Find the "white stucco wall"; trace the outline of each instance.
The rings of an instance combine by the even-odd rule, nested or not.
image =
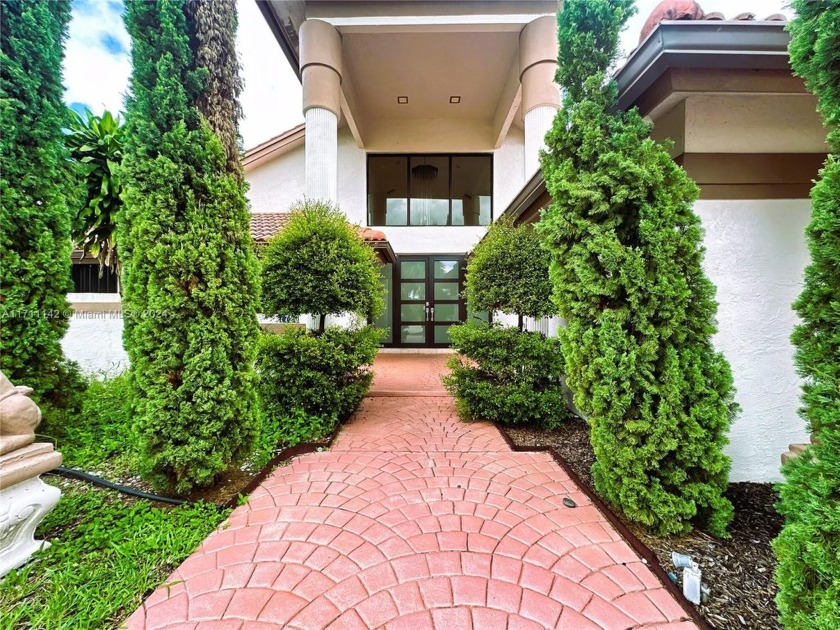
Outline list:
[[[305,190],[305,157],[304,146],[300,147],[255,167],[246,173],[246,179],[251,186],[246,195],[250,203],[250,210],[255,213],[288,211],[292,204],[303,197]]]
[[[734,481],[780,481],[780,456],[791,443],[808,441],[804,423],[797,415],[801,385],[793,367],[793,350],[789,337],[798,319],[790,306],[800,292],[803,270],[809,259],[803,233],[810,214],[810,202],[806,200],[741,200],[737,201],[699,201],[695,207],[705,229],[706,254],[704,267],[717,288],[719,331],[714,341],[730,362],[741,411],[730,431],[730,443],[725,451],[734,459],[730,479]]]
[[[83,371],[88,374],[113,376],[128,368],[128,357],[122,346],[123,321],[120,312],[86,312],[74,314],[70,319],[68,330],[63,339],[61,344],[66,357],[78,363]]]

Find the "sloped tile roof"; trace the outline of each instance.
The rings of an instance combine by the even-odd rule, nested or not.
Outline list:
[[[252,213],[250,216],[250,232],[254,241],[260,243],[265,243],[269,240],[286,226],[289,220],[290,214],[277,212],[278,213]],[[358,232],[361,238],[367,242],[387,242],[387,237],[383,232],[365,227],[358,227]]]
[[[289,217],[289,213],[252,213],[250,216],[250,231],[252,239],[256,242],[260,243],[264,243],[280,231],[288,223]]]

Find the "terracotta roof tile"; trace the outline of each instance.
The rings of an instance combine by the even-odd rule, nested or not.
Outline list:
[[[275,235],[285,227],[289,220],[290,213],[252,213],[250,216],[250,232],[254,241],[258,243],[266,243]],[[367,242],[387,242],[387,237],[383,232],[365,227],[358,227],[358,231],[361,238]]]
[[[250,216],[250,230],[251,236],[255,242],[264,243],[276,234],[288,223],[289,217],[289,213],[252,213]]]
[[[640,37],[640,43],[645,40],[660,22],[668,20],[693,20],[724,21],[728,20],[722,12],[711,12],[706,14],[698,2],[694,0],[662,0],[652,11],[642,29]],[[756,14],[749,12],[745,12],[729,18],[730,21],[752,21],[756,19]],[[762,21],[787,21],[786,15],[780,13],[776,13],[767,17]]]

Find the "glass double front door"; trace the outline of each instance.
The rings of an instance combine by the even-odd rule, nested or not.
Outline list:
[[[464,320],[466,313],[461,295],[463,287],[463,270],[464,260],[462,256],[439,255],[435,256],[401,256],[399,262],[399,280],[395,289],[396,314],[399,319],[397,344],[403,346],[444,347],[449,346],[449,326]]]

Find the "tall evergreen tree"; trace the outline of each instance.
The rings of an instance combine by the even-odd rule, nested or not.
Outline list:
[[[569,323],[561,332],[568,384],[575,393],[575,405],[588,415],[596,461],[593,472],[597,490],[631,519],[659,534],[685,532],[697,525],[723,536],[732,517],[732,506],[724,496],[730,462],[722,450],[734,411],[732,376],[725,358],[712,347],[711,337],[715,331],[715,288],[702,271],[702,229],[692,207],[699,189],[671,159],[666,149],[649,138],[650,127],[635,110],[620,112],[617,106],[617,86],[606,74],[616,58],[620,29],[634,11],[633,0],[567,0],[558,18],[560,50],[557,77],[565,92],[564,103],[547,138],[548,151],[542,155],[543,172],[553,201],[538,225],[551,256],[550,270],[557,307]]]
[[[62,384],[62,355],[60,341],[68,326],[68,304],[65,296],[70,290],[71,218],[66,196],[70,179],[66,164],[61,131],[67,120],[65,107],[62,102],[62,64],[70,14],[70,1],[33,2],[25,0],[9,0],[2,3],[0,37],[0,368],[11,380],[34,387],[37,396],[50,397]]]
[[[214,65],[213,59],[236,59],[232,50],[236,21],[233,2],[205,3],[210,13],[188,10],[185,0],[133,0],[127,4],[126,21],[132,40],[133,70],[127,108],[127,136],[123,166],[125,203],[118,227],[118,242],[122,261],[125,320],[124,342],[131,361],[131,373],[145,474],[156,486],[183,491],[212,482],[220,472],[249,453],[257,427],[253,367],[257,326],[256,313],[257,266],[250,237],[241,166],[226,149],[235,141],[238,104],[226,104],[224,111],[235,120],[205,115],[207,108],[238,97],[240,86],[236,64]],[[214,41],[209,43],[205,20],[212,20]],[[209,45],[214,51],[212,55],[202,52]]]
[[[793,305],[802,322],[793,333],[796,367],[804,380],[801,413],[814,437],[814,444],[783,468],[787,483],[782,486],[779,510],[785,517],[785,527],[773,545],[779,561],[776,578],[780,588],[777,599],[783,624],[790,629],[826,630],[836,628],[840,617],[840,65],[840,4],[832,0],[794,0],[797,18],[789,25],[791,65],[818,99],[818,108],[828,128],[829,156],[811,193],[813,214],[805,233],[812,259],[805,271],[803,291]]]

